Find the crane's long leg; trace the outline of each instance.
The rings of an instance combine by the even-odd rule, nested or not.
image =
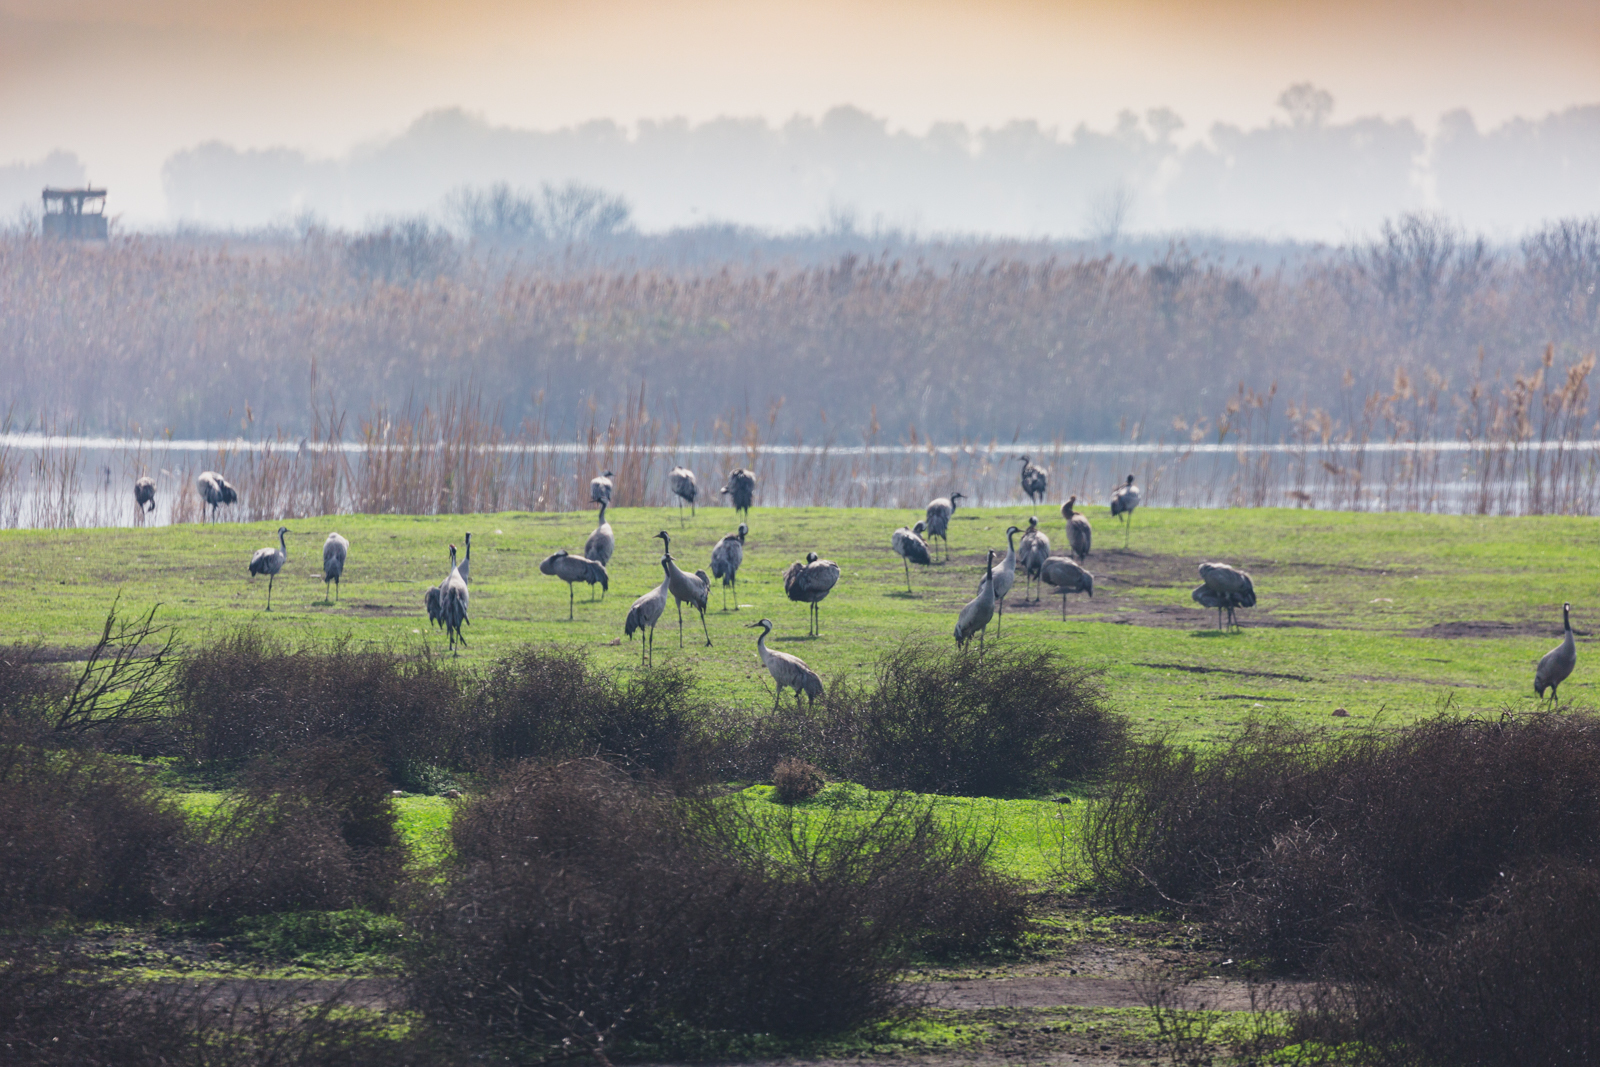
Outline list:
[[[568,582],[569,588],[569,622],[574,620],[573,610],[574,588],[573,583]]]
[[[734,610],[739,611],[736,571],[730,576],[730,582],[732,586],[734,598]]]
[[[1061,594],[1062,602],[1062,621],[1066,622],[1066,613],[1065,609],[1066,601],[1066,592],[1064,589]]]
[[[712,643],[710,638],[704,609],[703,608],[699,610],[706,639],[706,646],[711,647]]]
[[[675,601],[677,607],[680,635],[680,649],[683,648],[683,628],[682,605],[682,601]]]
[[[269,592],[266,611],[271,612],[271,596],[275,575],[269,575]]]
[[[908,594],[912,591],[909,576],[909,562],[906,557],[902,557],[905,568]]]
[[[1131,536],[1131,522],[1133,511],[1130,510],[1126,516],[1125,529],[1125,550],[1128,546],[1129,540]]]
[[[335,592],[335,601],[338,602],[341,594],[341,580],[337,577],[334,582]]]

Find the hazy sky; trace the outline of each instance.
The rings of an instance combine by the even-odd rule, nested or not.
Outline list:
[[[1200,136],[1217,120],[1257,125],[1274,113],[1276,96],[1291,82],[1312,81],[1335,94],[1338,118],[1409,115],[1428,131],[1443,110],[1466,106],[1482,126],[1600,100],[1600,2],[1573,0],[1497,3],[1468,0],[1179,3],[1142,0],[1133,2],[847,3],[836,0],[709,0],[705,2],[456,0],[450,4],[395,0],[142,0],[0,0],[0,164],[35,160],[58,148],[76,152],[130,220],[158,221],[165,212],[159,167],[171,153],[213,138],[242,147],[288,146],[327,155],[402,129],[424,111],[458,104],[497,124],[545,129],[593,118],[760,116],[776,121],[849,102],[916,132],[941,119],[988,126],[1023,117],[1058,126],[1109,127],[1119,110],[1168,105],[1186,120],[1185,136]]]

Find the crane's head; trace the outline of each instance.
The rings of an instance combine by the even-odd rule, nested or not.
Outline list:
[[[277,532],[281,537],[289,532],[287,528],[280,526]]]
[[[773,623],[768,619],[761,619],[754,623],[747,624],[745,628],[750,628],[763,627],[766,632],[771,632],[773,628]]]
[[[1037,516],[1030,516],[1029,521],[1029,529],[1030,531],[1037,527],[1039,520]]]
[[[612,470],[607,470],[603,472],[603,476],[609,478],[614,476]]]
[[[1131,473],[1126,476],[1126,484],[1130,486],[1134,484],[1134,475]]]
[[[966,499],[965,495],[959,492],[952,493],[950,498],[952,502],[962,499]]]
[[[914,533],[920,537],[926,529],[926,521],[918,520],[914,525],[912,529]]]
[[[1026,465],[1030,462],[1030,457],[1026,454],[1015,457]]]
[[[748,533],[748,525],[744,523],[741,523],[738,528],[738,537],[742,543]]]
[[[1062,506],[1061,512],[1064,518],[1071,519],[1074,513],[1077,497],[1072,494]]]
[[[819,558],[818,554],[814,552],[808,552],[806,559],[807,564],[816,562]]]
[[[465,544],[470,551],[470,543],[472,535],[470,532],[465,532]]]
[[[1013,525],[1008,527],[1006,532],[1008,539],[1017,534],[1022,532],[1019,527]]]

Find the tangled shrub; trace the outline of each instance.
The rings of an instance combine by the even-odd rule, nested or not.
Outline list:
[[[1297,966],[1315,961],[1353,928],[1383,918],[1407,929],[1438,932],[1503,884],[1502,875],[1557,860],[1589,864],[1600,857],[1600,721],[1586,714],[1491,720],[1439,718],[1384,735],[1367,733],[1328,737],[1261,722],[1250,723],[1230,742],[1205,756],[1161,742],[1132,746],[1109,778],[1106,795],[1088,811],[1084,844],[1093,871],[1104,886],[1150,902],[1173,901],[1201,908],[1232,926],[1254,950]]]
[[[87,918],[129,917],[147,913],[157,904],[161,884],[183,853],[185,824],[182,815],[131,770],[103,756],[79,751],[52,751],[15,740],[4,740],[0,733],[0,851],[6,876],[0,879],[0,922],[28,922],[66,915]]]
[[[693,675],[675,667],[656,668],[635,676],[621,687],[607,674],[594,672],[582,652],[555,646],[528,645],[498,661],[480,683],[475,731],[488,755],[498,760],[551,759],[599,756],[634,774],[692,779],[704,776],[712,743],[706,734],[707,708],[695,695]]]
[[[379,909],[387,907],[402,881],[406,855],[395,825],[395,813],[382,766],[360,746],[324,744],[286,754],[282,759],[250,768],[244,789],[227,799],[214,814],[197,822],[194,842],[179,873],[173,895],[178,910],[192,917],[224,919],[298,909],[335,910],[359,905]]]
[[[0,720],[12,720],[12,731],[19,725],[44,722],[52,718],[50,713],[71,694],[72,682],[70,676],[57,665],[41,662],[36,658],[37,650],[17,645],[0,652]]]
[[[958,888],[973,872],[944,866],[967,853],[938,849],[931,817],[916,826],[888,812],[876,834],[852,820],[849,833],[804,832],[794,823],[784,835],[737,803],[671,801],[601,760],[583,760],[554,765],[526,765],[507,776],[491,793],[459,811],[451,828],[457,863],[441,896],[419,921],[428,946],[415,965],[417,1005],[434,1023],[457,1031],[598,1049],[621,1037],[655,1037],[674,1027],[797,1035],[838,1031],[893,1013],[903,1001],[892,979],[925,919],[947,905],[959,911]]]
[[[849,778],[878,787],[960,795],[999,796],[1026,794],[1056,780],[1081,778],[1096,772],[1113,756],[1125,733],[1124,722],[1112,709],[1090,671],[1067,663],[1051,651],[1034,648],[991,649],[984,657],[909,643],[880,659],[872,689],[830,695],[831,727],[853,738],[850,767],[831,767]]]
[[[348,637],[295,649],[249,626],[187,654],[176,671],[173,720],[189,756],[200,761],[240,762],[322,741],[359,742],[377,753],[391,776],[398,780],[412,764],[456,764],[463,758],[463,703],[459,678],[425,650],[407,655],[385,650],[357,650]]]
[[[818,769],[805,761],[793,758],[781,760],[774,768],[772,774],[775,797],[783,804],[793,804],[816,797],[827,781]]]

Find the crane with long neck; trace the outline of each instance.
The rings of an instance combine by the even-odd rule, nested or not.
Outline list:
[[[684,572],[677,565],[671,554],[669,533],[663,529],[656,536],[664,541],[663,567],[666,575],[668,588],[677,604],[680,632],[680,648],[683,647],[683,628],[682,605],[687,601],[699,611],[708,648],[712,645],[705,617],[709,598],[710,581],[703,571],[698,571],[691,575]]]

